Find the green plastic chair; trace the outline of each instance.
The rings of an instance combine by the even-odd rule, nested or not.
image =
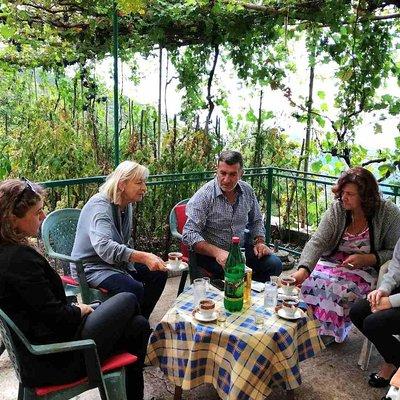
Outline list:
[[[124,353],[112,356],[100,366],[95,343],[92,339],[42,345],[34,345],[30,344],[26,337],[6,314],[0,308],[0,331],[8,353],[19,382],[18,400],[66,400],[76,396],[86,391],[98,387],[102,400],[126,400],[125,373],[125,366],[129,365],[137,361],[137,357],[129,353]],[[71,382],[65,384],[33,388],[25,385],[22,372],[24,367],[20,362],[19,351],[20,345],[16,345],[17,341],[23,344],[30,354],[37,356],[74,351],[83,351],[86,366],[87,376],[77,381]]]
[[[42,223],[41,234],[45,249],[49,257],[63,261],[64,276],[62,278],[67,296],[73,295],[80,291],[83,302],[87,304],[96,300],[105,300],[110,297],[105,289],[97,289],[89,287],[84,271],[84,265],[85,259],[79,259],[71,257],[71,254],[75,238],[77,224],[80,214],[80,209],[67,208],[53,211],[49,214]],[[78,278],[78,282],[70,276],[69,263],[71,262],[75,264]]]

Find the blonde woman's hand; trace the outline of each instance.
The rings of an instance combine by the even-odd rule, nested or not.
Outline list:
[[[150,270],[153,271],[159,270],[162,271],[167,271],[166,264],[161,258],[156,255],[151,253],[147,253],[147,255],[145,263]]]
[[[160,271],[165,271],[167,270],[166,265],[166,263],[159,257],[154,254],[146,252],[135,250],[131,255],[129,259],[130,262],[137,262],[143,264],[145,264],[151,271],[162,270]]]
[[[380,302],[381,298],[388,297],[389,293],[386,292],[386,291],[379,289],[378,289],[371,291],[367,296],[367,300],[368,300],[371,306],[371,310],[372,309],[377,306]]]

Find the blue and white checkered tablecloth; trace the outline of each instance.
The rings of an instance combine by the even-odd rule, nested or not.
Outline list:
[[[174,305],[166,314],[151,335],[147,357],[152,364],[159,367],[174,384],[187,391],[204,383],[211,383],[215,388],[222,399],[233,400],[251,399],[256,400],[265,398],[274,386],[280,386],[287,390],[297,388],[301,383],[299,362],[311,357],[325,347],[318,335],[318,322],[305,312],[303,317],[293,321],[283,319],[264,310],[262,294],[253,292],[252,305],[239,313],[228,313],[223,308],[223,293],[213,288],[208,292],[208,296],[216,301],[218,308],[226,313],[226,322],[221,326],[217,322],[203,323],[196,320],[193,316],[193,290],[189,288],[177,298]],[[255,314],[263,314],[265,323],[256,325]]]

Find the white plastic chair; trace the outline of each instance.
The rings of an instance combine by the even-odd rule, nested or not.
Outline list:
[[[400,367],[392,378],[390,382],[391,385],[387,394],[383,399],[388,400],[400,400],[400,390],[399,385],[394,383],[395,382],[399,382],[400,376]]]

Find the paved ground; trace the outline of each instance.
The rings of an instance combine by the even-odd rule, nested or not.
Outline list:
[[[301,387],[296,390],[296,399],[301,400],[378,400],[387,393],[385,389],[372,389],[366,382],[369,373],[376,370],[379,363],[379,356],[374,350],[368,372],[361,371],[356,364],[363,340],[361,334],[354,329],[346,343],[331,345],[316,357],[301,363],[301,368],[303,383]],[[153,367],[146,367],[145,372],[145,399],[164,400],[171,400],[173,396],[173,385],[163,377],[161,371]],[[0,358],[0,400],[9,400],[17,398],[17,390],[18,384],[6,352]],[[179,277],[175,277],[168,280],[167,287],[154,312],[151,319],[151,324],[155,325],[161,318],[174,301],[179,282]],[[183,399],[210,400],[217,400],[218,396],[211,385],[204,385],[183,394]],[[99,399],[97,391],[93,390],[75,398],[81,400],[95,400]],[[268,400],[281,400],[285,398],[283,390],[277,389],[268,398]]]

